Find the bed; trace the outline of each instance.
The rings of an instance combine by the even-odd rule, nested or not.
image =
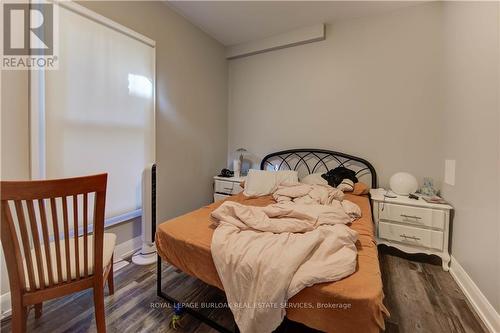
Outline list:
[[[319,284],[306,288],[290,299],[287,314],[288,319],[318,330],[328,332],[378,332],[384,328],[384,316],[388,314],[383,304],[383,291],[369,198],[365,195],[346,194],[346,199],[355,203],[362,209],[362,217],[350,226],[360,234],[356,246],[358,250],[358,259],[355,273],[339,281]],[[180,216],[160,225],[156,232],[156,244],[159,256],[159,264],[163,260],[210,285],[223,289],[211,256],[210,247],[214,226],[209,214],[223,202],[217,202],[184,215]],[[285,169],[296,170],[303,175],[331,169],[335,166],[342,165],[354,170],[360,180],[376,188],[376,173],[370,163],[359,158],[336,152],[312,149],[297,149],[270,154],[263,159],[261,169],[281,170]],[[271,196],[264,196],[256,198],[248,198],[241,193],[228,199],[245,205],[264,206],[275,202]],[[211,326],[222,331],[229,331],[216,323],[206,322]],[[177,301],[158,290],[159,295],[171,302]]]

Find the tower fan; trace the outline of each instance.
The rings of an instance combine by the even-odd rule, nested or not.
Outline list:
[[[156,226],[156,164],[151,164],[143,170],[142,179],[142,247],[137,253],[133,255],[132,260],[133,263],[139,265],[148,265],[156,262],[156,254],[155,241],[154,237]]]

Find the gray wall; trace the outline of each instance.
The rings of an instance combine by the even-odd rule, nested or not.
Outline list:
[[[442,151],[439,143],[442,139],[439,119],[435,116],[440,112],[439,97],[439,85],[435,73],[441,69],[440,58],[435,54],[441,43],[440,35],[436,34],[440,26],[439,4],[433,3],[398,10],[382,15],[342,21],[327,25],[326,40],[313,43],[229,61],[229,133],[228,142],[229,154],[239,147],[244,147],[254,154],[256,163],[267,153],[287,148],[308,147],[332,149],[363,157],[373,163],[379,174],[380,185],[387,185],[389,176],[398,171],[408,171],[420,177],[428,175],[440,180]]]
[[[115,2],[88,1],[81,4],[156,41],[157,100],[156,119],[156,154],[159,172],[158,197],[158,220],[165,220],[201,206],[211,201],[212,189],[212,178],[225,164],[227,141],[227,67],[224,47],[173,11],[160,1]]]
[[[444,196],[455,206],[455,217],[453,223],[452,254],[474,281],[500,314],[500,217],[499,213],[500,193],[500,151],[499,54],[499,6],[497,2],[483,3],[461,2],[450,2],[443,5],[443,38],[444,44],[443,89],[443,102],[444,158],[456,160],[456,186],[443,185]]]
[[[158,163],[158,219],[161,221],[199,207],[211,201],[212,189],[212,178],[225,164],[227,144],[227,68],[224,47],[159,1],[121,2],[95,2],[81,2],[81,4],[156,41],[157,80],[156,131],[156,155]],[[2,71],[2,92],[1,179],[29,179],[28,72]],[[118,244],[140,235],[140,218],[109,229],[118,235]],[[9,290],[6,275],[2,275],[1,294]]]

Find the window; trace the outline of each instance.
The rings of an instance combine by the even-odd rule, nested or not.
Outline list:
[[[60,178],[108,172],[108,186],[106,204],[106,224],[110,225],[141,215],[141,174],[146,165],[155,161],[155,42],[76,4],[68,2],[59,4],[59,69],[42,72],[34,72],[32,76],[31,144],[32,178]]]

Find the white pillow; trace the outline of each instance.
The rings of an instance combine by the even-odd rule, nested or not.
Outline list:
[[[286,185],[291,186],[289,185],[294,185],[298,184],[298,172],[296,171],[288,170],[285,170],[281,171],[277,171],[271,172],[276,174],[276,184],[277,186]]]
[[[328,181],[321,177],[321,174],[323,173],[313,173],[315,174],[310,174],[304,177],[299,181],[302,183],[312,185],[328,185]]]
[[[343,180],[336,188],[344,192],[352,192],[354,189],[354,183],[352,180],[348,179],[343,179]]]
[[[267,195],[272,193],[276,190],[279,185],[292,185],[298,183],[298,175],[296,171],[272,171],[258,170],[250,169],[247,176],[245,180],[245,185],[244,194],[247,196],[262,196]]]

